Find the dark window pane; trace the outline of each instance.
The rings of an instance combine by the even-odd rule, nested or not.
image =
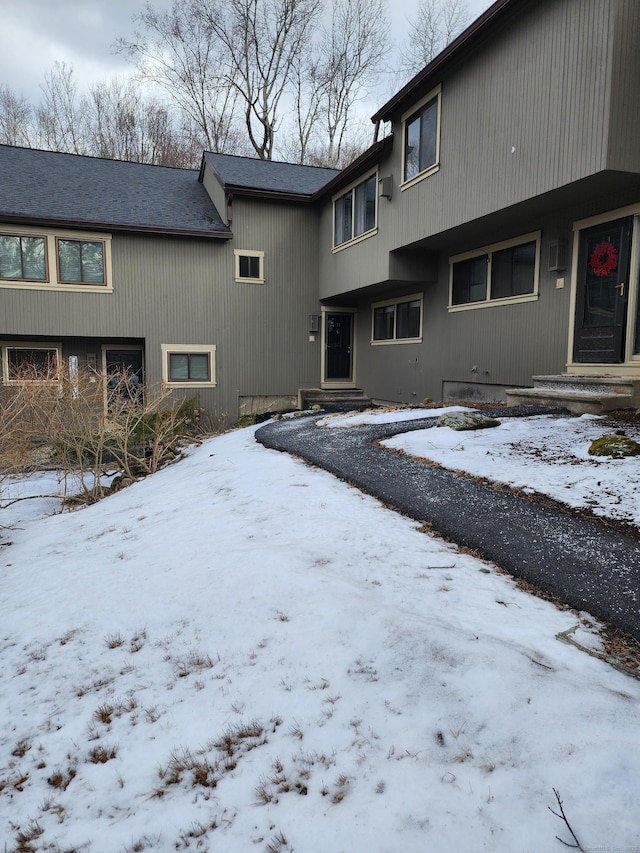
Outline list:
[[[405,139],[405,160],[404,179],[409,180],[419,173],[420,167],[420,116],[419,114],[406,122]]]
[[[437,99],[432,101],[424,107],[421,113],[420,140],[420,172],[435,164],[436,160],[437,113]]]
[[[416,338],[420,336],[420,300],[412,300],[414,301],[399,303],[397,306],[397,328],[396,337],[400,339],[412,338]]]
[[[535,280],[535,266],[536,244],[534,242],[492,253],[491,292],[491,298],[501,298],[528,294],[533,293]]]
[[[208,353],[169,353],[169,380],[174,382],[187,381],[209,381],[210,377],[210,365]]]
[[[354,236],[358,236],[374,228],[375,224],[376,179],[374,174],[355,188],[355,213]]]
[[[239,277],[244,278],[261,278],[260,271],[260,257],[252,255],[241,255],[239,258]]]
[[[483,301],[487,298],[487,256],[482,256],[453,264],[452,304],[457,305]]]
[[[335,227],[335,235],[334,245],[339,245],[353,238],[353,191],[351,190],[335,201],[334,205]]]
[[[391,305],[374,308],[374,327],[373,340],[392,340],[394,336],[395,305]]]
[[[436,163],[438,106],[438,99],[434,98],[405,123],[405,157],[404,180],[409,180]]]
[[[29,379],[43,379],[52,373],[56,365],[56,351],[44,349],[8,349],[7,353],[9,373],[12,378]]]

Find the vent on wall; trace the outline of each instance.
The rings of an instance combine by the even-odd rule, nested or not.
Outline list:
[[[568,249],[567,242],[563,240],[550,241],[549,248],[549,262],[548,267],[549,271],[565,271],[567,264],[567,251]]]

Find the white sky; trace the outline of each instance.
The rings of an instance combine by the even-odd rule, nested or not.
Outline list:
[[[251,427],[208,440],[180,462],[88,508],[56,515],[56,501],[21,502],[1,511],[0,566],[0,849],[14,850],[19,834],[42,830],[28,849],[111,853],[192,850],[268,853],[416,853],[560,851],[572,840],[564,823],[552,814],[557,789],[583,850],[640,850],[640,682],[556,637],[563,633],[593,651],[599,644],[587,618],[520,591],[509,576],[419,529],[418,525],[323,471],[257,444]],[[411,452],[435,456],[451,468],[482,465],[479,445],[489,441],[493,453],[484,466],[506,472],[531,442],[550,445],[535,461],[537,487],[580,481],[595,465],[603,491],[625,496],[637,487],[640,459],[587,461],[585,448],[602,427],[597,419],[505,420],[502,426],[473,436],[436,428],[411,435]],[[51,490],[51,474],[27,481],[32,489]],[[335,418],[330,425],[339,428],[357,419]]]
[[[144,0],[25,0],[6,0],[2,5],[2,49],[0,53],[0,83],[35,103],[39,101],[41,93],[40,88],[46,72],[58,61],[72,65],[79,88],[104,80],[114,74],[125,74],[131,69],[124,58],[112,52],[112,46],[117,37],[128,37],[133,31],[132,16],[142,10],[145,4]],[[412,14],[417,5],[417,0],[393,0],[389,5],[395,37],[400,38],[408,16]],[[490,0],[467,0],[472,20],[490,5]],[[156,0],[155,6],[170,7],[170,0]]]

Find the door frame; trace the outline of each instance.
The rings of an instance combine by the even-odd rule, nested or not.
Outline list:
[[[356,309],[330,306],[321,306],[321,314],[322,318],[321,327],[321,389],[348,389],[356,387],[356,355],[357,351],[356,342]],[[328,314],[347,314],[352,316],[352,323],[351,360],[351,379],[347,380],[335,380],[327,379],[326,374],[326,322]]]
[[[634,204],[574,222],[573,235],[569,329],[567,347],[567,373],[577,375],[605,375],[640,376],[640,353],[633,353],[638,309],[640,268],[640,204]],[[630,240],[630,269],[628,287],[627,315],[624,331],[624,348],[622,360],[618,363],[589,363],[575,362],[573,358],[576,327],[576,309],[579,283],[578,278],[579,255],[581,231],[627,217],[633,217]]]

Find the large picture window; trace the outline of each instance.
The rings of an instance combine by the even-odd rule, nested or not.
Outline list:
[[[402,300],[382,302],[372,305],[372,343],[420,341],[422,324],[422,295],[413,295]]]
[[[376,226],[376,198],[377,174],[372,174],[352,187],[341,195],[334,199],[334,246],[338,247],[367,233],[374,230]]]
[[[439,126],[440,104],[440,88],[431,93],[416,109],[403,117],[404,141],[403,168],[403,182],[408,182],[420,176],[426,175],[437,169],[439,161]]]
[[[476,307],[508,301],[519,301],[537,298],[539,249],[539,234],[531,234],[519,239],[495,245],[476,252],[450,258],[451,281],[450,292],[450,308],[461,307]]]

